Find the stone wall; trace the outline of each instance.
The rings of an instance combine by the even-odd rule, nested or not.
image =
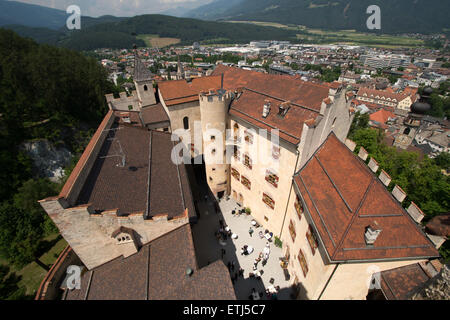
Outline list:
[[[53,300],[57,299],[60,292],[60,285],[65,276],[67,268],[71,265],[80,265],[81,261],[71,248],[68,245],[62,252],[45,277],[41,283],[34,300]]]
[[[419,288],[417,293],[414,294],[411,299],[414,300],[446,300],[446,301],[450,300],[450,269],[448,265],[445,265],[439,274],[423,285],[423,287]]]
[[[120,94],[120,98],[115,99],[113,95],[114,94],[109,94],[105,95],[108,105],[111,110],[124,111],[138,111],[140,110],[139,101],[136,91],[133,91],[131,96],[127,97],[126,92],[121,92]],[[129,107],[131,104],[132,108],[130,109]]]
[[[160,215],[156,216],[151,219],[144,219],[144,212],[133,214],[126,216],[118,216],[118,211],[106,211],[99,214],[94,214],[89,205],[85,205],[76,207],[65,207],[64,199],[47,199],[41,201],[41,205],[47,212],[59,229],[61,234],[76,253],[87,268],[91,269],[96,267],[113,259],[123,255],[128,255],[127,247],[119,244],[115,240],[112,235],[119,227],[123,226],[134,230],[138,248],[143,245],[189,222],[187,210],[179,216],[171,219],[166,215]]]
[[[74,205],[96,160],[97,156],[100,151],[104,141],[108,135],[107,130],[111,128],[115,118],[111,110],[105,117],[91,140],[73,171],[62,191],[61,197],[64,197],[70,205]]]

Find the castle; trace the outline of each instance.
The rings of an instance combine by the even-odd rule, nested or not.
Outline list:
[[[143,248],[182,229],[190,233],[189,225],[198,219],[184,164],[173,161],[174,155],[192,163],[204,163],[206,181],[212,194],[218,199],[230,197],[243,207],[250,208],[252,217],[261,225],[283,241],[286,267],[293,276],[292,284],[298,287],[297,298],[345,299],[347,291],[355,292],[356,298],[366,297],[364,277],[368,261],[376,265],[375,271],[404,266],[411,260],[423,261],[439,256],[433,244],[419,229],[410,216],[421,216],[421,210],[411,205],[407,213],[400,205],[406,195],[396,186],[392,195],[384,187],[390,183],[389,175],[383,173],[378,177],[373,174],[380,170],[372,158],[368,168],[362,162],[368,159],[362,147],[359,159],[350,152],[356,147],[346,139],[355,112],[341,83],[322,84],[307,82],[287,76],[265,74],[219,65],[210,76],[188,80],[183,79],[160,82],[156,91],[142,63],[136,56],[135,89],[130,97],[123,95],[116,100],[111,94],[106,96],[110,110],[92,139],[59,196],[42,200],[41,204],[88,270],[95,270],[113,261],[145,254]],[[222,281],[225,291],[221,297],[232,298],[229,279]],[[216,267],[216,279],[227,273],[221,261]],[[183,264],[178,270],[193,268]]]

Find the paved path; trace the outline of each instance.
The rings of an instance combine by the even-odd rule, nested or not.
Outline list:
[[[249,277],[249,273],[253,272],[253,264],[255,259],[268,243],[266,239],[261,239],[258,234],[263,228],[255,229],[251,238],[249,233],[252,217],[244,214],[238,217],[233,216],[230,211],[241,208],[232,200],[223,200],[219,203],[221,212],[216,213],[212,200],[205,201],[203,200],[198,205],[201,216],[197,224],[193,226],[193,233],[199,267],[202,267],[221,258],[221,248],[225,249],[226,253],[223,259],[226,265],[232,261],[236,262],[233,274],[238,271],[241,266],[244,270],[244,277],[239,278],[234,282],[234,286],[237,298],[240,300],[248,299],[253,287],[259,292],[265,292],[265,288],[271,286],[270,279],[274,279],[274,286],[279,286],[281,289],[278,294],[278,299],[290,299],[291,289],[288,281],[285,280],[284,274],[279,262],[279,258],[282,257],[282,249],[275,247],[274,242],[269,243],[270,251],[270,255],[265,267],[260,261],[257,270],[264,271],[260,280]],[[237,239],[228,239],[225,246],[220,245],[214,234],[219,228],[219,219],[224,220],[225,224],[229,226],[232,232],[238,235]],[[245,245],[252,246],[255,250],[250,255],[246,256],[241,255],[240,250]],[[266,299],[265,293],[262,299]]]

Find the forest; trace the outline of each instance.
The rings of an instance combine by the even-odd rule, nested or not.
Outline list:
[[[35,43],[31,40],[22,38],[10,30],[0,29],[0,197],[0,262],[7,262],[8,266],[0,267],[0,299],[15,296],[18,292],[10,293],[14,286],[11,281],[15,279],[13,274],[7,276],[7,267],[20,268],[34,261],[44,268],[48,267],[37,259],[48,247],[43,238],[58,231],[37,201],[46,197],[58,194],[61,184],[52,183],[46,178],[33,175],[32,161],[20,147],[23,142],[41,139],[45,139],[55,146],[62,145],[69,149],[75,156],[80,154],[106,112],[107,106],[103,95],[114,91],[113,85],[108,81],[106,72],[95,59],[86,57],[77,52]]]

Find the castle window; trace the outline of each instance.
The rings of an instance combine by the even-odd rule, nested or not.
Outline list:
[[[132,239],[133,230],[122,226],[120,228],[113,232],[111,236],[115,239],[117,244],[122,244],[129,243],[134,241],[133,237]]]
[[[231,169],[231,174],[236,180],[240,181],[240,174],[236,169],[232,168]]]
[[[187,130],[189,129],[189,119],[188,117],[184,117],[183,120],[184,129]]]
[[[301,200],[297,194],[296,199],[294,205],[297,215],[299,219],[300,221],[302,216],[302,215],[304,211],[303,206],[303,204]]]
[[[289,227],[289,231],[292,239],[292,242],[295,242],[296,234],[294,223],[291,219],[290,222]]]
[[[212,135],[210,138],[211,141],[215,141],[215,136]]]
[[[214,155],[216,154],[216,149],[212,149],[211,154]]]
[[[147,85],[144,85],[144,91],[148,91],[148,89]]]
[[[240,152],[238,147],[236,146],[234,146],[234,151],[233,155],[235,159],[239,161],[240,156]]]
[[[245,133],[245,135],[244,140],[249,144],[253,144],[253,134],[246,130]]]
[[[241,178],[241,182],[247,189],[251,190],[251,184],[250,180],[246,178],[243,175]]]
[[[276,188],[278,187],[278,185],[279,177],[274,173],[270,170],[267,170],[265,180]]]
[[[304,255],[302,250],[300,248],[298,255],[298,260],[301,266],[303,273],[303,274],[305,278],[308,272],[308,268],[305,256]]]
[[[247,154],[245,155],[244,156],[244,165],[251,170],[252,168],[252,162],[249,156]]]
[[[310,224],[306,234],[307,239],[310,245],[311,250],[313,255],[315,254],[315,250],[317,249],[318,245],[318,243],[315,235],[313,230],[312,229]]]
[[[268,195],[265,193],[263,193],[263,196],[262,201],[273,210],[275,205],[275,201]]]
[[[273,146],[272,149],[272,155],[273,159],[277,160],[278,158],[279,160],[280,154],[280,147],[278,146]]]
[[[236,140],[238,138],[239,130],[239,126],[236,122],[233,127],[233,131],[234,139]]]

